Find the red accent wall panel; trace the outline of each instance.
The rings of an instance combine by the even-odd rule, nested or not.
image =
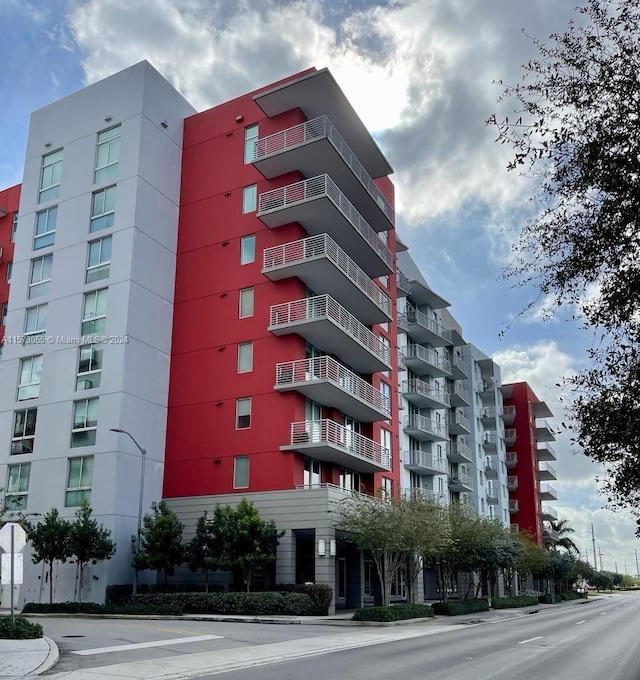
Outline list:
[[[2,255],[0,259],[0,315],[6,303],[8,303],[10,285],[7,280],[8,274],[8,270],[13,260],[14,250],[14,245],[11,240],[12,227],[14,218],[14,214],[18,212],[20,196],[21,185],[17,185],[0,191],[0,247],[2,250]],[[0,344],[4,337],[5,329],[2,323],[2,319],[0,316]]]

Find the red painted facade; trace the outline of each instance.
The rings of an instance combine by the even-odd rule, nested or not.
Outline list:
[[[2,313],[9,298],[9,274],[13,259],[14,251],[14,245],[12,241],[12,233],[14,218],[18,211],[19,205],[21,184],[0,191],[0,248],[2,252],[0,259],[0,344],[4,336],[5,332],[3,315]]]
[[[290,489],[303,483],[304,457],[296,452],[280,452],[280,447],[289,443],[291,423],[305,420],[305,396],[297,392],[277,392],[274,387],[277,363],[305,358],[305,339],[296,334],[276,336],[268,331],[270,306],[306,297],[306,285],[296,277],[273,282],[262,273],[262,254],[265,248],[307,237],[304,228],[296,222],[269,230],[256,216],[256,212],[242,213],[243,188],[256,184],[258,194],[305,179],[296,171],[268,180],[250,163],[244,164],[245,128],[258,124],[260,138],[306,121],[303,112],[296,108],[268,119],[253,99],[253,92],[185,120],[170,386],[163,497],[177,497]],[[391,385],[392,413],[397,413],[397,334],[394,321],[386,332],[376,325],[373,332],[389,337],[394,365],[388,377],[361,376],[377,387],[382,379]],[[249,455],[249,487],[233,489],[234,456]],[[251,398],[251,427],[236,430],[236,399]],[[253,370],[237,373],[238,343],[253,342]],[[399,477],[398,424],[393,422],[384,426],[392,431],[393,470],[383,476],[393,479],[397,489]],[[239,290],[254,288],[254,315],[239,319]],[[256,235],[255,261],[241,265],[241,238]],[[339,466],[323,462],[320,482],[339,483]],[[362,474],[360,490],[372,492],[381,485],[380,474]],[[361,434],[380,442],[380,423],[364,424]],[[387,177],[375,181],[393,206],[393,186]],[[337,419],[339,414],[333,409],[323,408],[322,418]],[[395,277],[390,276],[388,293],[395,305]],[[395,256],[395,239],[389,231],[389,247]]]

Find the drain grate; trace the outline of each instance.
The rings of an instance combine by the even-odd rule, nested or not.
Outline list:
[[[69,634],[71,635],[64,635],[60,637],[65,638],[83,638],[87,636],[83,635],[77,634],[79,635],[73,634]]]

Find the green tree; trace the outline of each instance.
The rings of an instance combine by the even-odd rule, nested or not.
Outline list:
[[[518,533],[518,539],[521,543],[523,550],[516,564],[516,569],[520,576],[521,586],[523,588],[527,576],[543,577],[547,574],[550,561],[549,551],[540,546],[532,535],[525,533]]]
[[[133,558],[133,566],[138,570],[151,569],[163,574],[165,589],[168,583],[168,576],[174,575],[176,566],[182,564],[185,558],[185,549],[182,542],[183,525],[164,501],[151,503],[152,514],[144,514],[140,550]]]
[[[92,509],[86,498],[76,512],[76,520],[70,524],[69,543],[69,557],[76,557],[76,591],[82,598],[83,578],[83,568],[90,563],[110,559],[116,551],[116,544],[111,539],[111,531],[105,528],[92,518]]]
[[[515,153],[508,169],[518,170],[538,180],[534,203],[542,209],[524,227],[515,248],[514,262],[508,273],[525,285],[533,284],[550,307],[570,304],[597,340],[589,352],[592,366],[567,380],[575,389],[571,413],[576,444],[591,458],[606,466],[605,491],[612,506],[627,506],[640,518],[640,325],[637,321],[637,302],[640,291],[640,198],[640,135],[638,59],[640,52],[640,14],[637,0],[588,0],[576,10],[580,18],[563,33],[551,35],[548,42],[533,40],[539,56],[525,65],[521,82],[504,88],[502,100],[514,105],[515,116],[493,116],[487,121],[497,129],[498,141],[511,147]]]
[[[202,571],[205,577],[205,591],[209,592],[208,576],[211,571],[221,568],[221,553],[222,547],[218,530],[221,516],[220,507],[216,506],[213,517],[209,517],[206,511],[197,521],[195,534],[189,543],[186,550],[186,561],[192,571]]]
[[[50,603],[53,603],[53,567],[56,560],[64,563],[71,555],[70,541],[71,523],[60,517],[57,508],[52,508],[38,524],[27,526],[27,532],[32,548],[32,562],[36,564],[43,562],[49,566],[49,589]]]
[[[549,523],[550,530],[544,538],[545,546],[549,549],[555,550],[561,548],[574,555],[579,555],[580,551],[571,536],[575,532],[566,519],[559,520],[550,520]]]

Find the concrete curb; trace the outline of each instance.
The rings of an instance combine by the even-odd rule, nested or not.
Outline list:
[[[49,647],[49,651],[45,660],[35,669],[29,673],[27,677],[33,675],[39,675],[51,669],[59,662],[60,656],[59,649],[54,640],[44,635],[43,638],[47,643]]]

